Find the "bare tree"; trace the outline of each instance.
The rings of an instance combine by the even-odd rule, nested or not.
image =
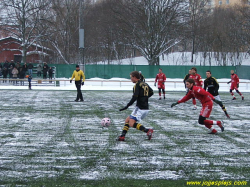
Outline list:
[[[159,56],[160,56],[167,51],[172,47],[180,42],[183,38],[179,32],[184,28],[185,24],[184,14],[188,11],[188,3],[183,0],[128,0],[126,1],[120,0],[115,3],[112,10],[116,13],[116,17],[124,24],[123,30],[130,41],[131,45],[141,53],[148,61],[149,65],[159,64]]]
[[[2,0],[1,3],[0,1],[1,5],[5,9],[6,13],[5,18],[2,22],[5,26],[3,28],[7,33],[8,31],[9,35],[13,36],[21,40],[21,42],[22,60],[24,62],[26,62],[27,48],[28,50],[29,46],[33,44],[38,42],[40,37],[42,37],[42,31],[39,35],[37,32],[37,27],[41,22],[40,16],[41,16],[40,12],[43,11],[43,15],[47,15],[44,12],[48,11],[50,6],[50,1],[44,0]]]

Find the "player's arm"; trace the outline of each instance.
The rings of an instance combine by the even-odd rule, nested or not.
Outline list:
[[[75,77],[75,71],[74,71],[70,80],[70,84],[72,81]]]
[[[207,90],[207,85],[208,87],[207,82],[207,78],[204,82],[204,90]]]
[[[203,85],[203,81],[200,75],[199,76],[199,80],[201,87]]]
[[[219,84],[216,79],[217,78],[213,78],[214,85],[213,83],[215,91],[218,92],[219,88]]]
[[[189,91],[187,94],[187,96],[186,94],[183,98],[176,102],[171,104],[171,108],[176,105],[187,101],[193,97]]]
[[[120,111],[126,110],[129,106],[130,106],[136,101],[138,97],[137,97],[133,95],[130,101],[124,108],[120,109]]]
[[[156,75],[154,86],[156,86],[156,83],[158,79],[158,75]]]
[[[154,94],[153,89],[149,86],[148,85],[149,90],[148,97],[150,97]]]
[[[130,106],[137,100],[139,93],[139,86],[137,83],[134,88],[134,93],[130,101],[129,102],[124,108],[120,109],[120,111],[126,110],[129,106]]]

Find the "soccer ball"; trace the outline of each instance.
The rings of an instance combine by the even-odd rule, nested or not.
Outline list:
[[[112,121],[108,118],[103,118],[101,122],[101,125],[104,127],[109,127],[109,126],[111,122]]]

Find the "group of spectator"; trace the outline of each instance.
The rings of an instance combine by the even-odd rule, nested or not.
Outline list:
[[[3,76],[3,79],[7,79],[7,78],[11,79],[15,79],[19,78],[20,79],[24,79],[26,75],[33,76],[33,70],[34,66],[31,62],[22,64],[20,62],[16,62],[16,64],[12,59],[11,62],[5,61],[4,63],[0,63],[0,76]],[[49,79],[52,79],[53,74],[53,70],[52,67],[49,67],[46,62],[42,65],[43,64],[37,64],[36,69],[37,67],[37,77],[41,77],[43,73],[43,79],[47,79],[47,74],[49,74]],[[3,82],[8,82],[5,80],[3,80]],[[22,81],[21,84],[22,86]]]

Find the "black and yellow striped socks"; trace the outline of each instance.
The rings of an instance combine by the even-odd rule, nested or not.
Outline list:
[[[122,136],[125,136],[127,132],[129,129],[129,123],[125,123],[124,128],[123,126]]]
[[[139,123],[134,123],[133,127],[141,131],[146,132],[149,130],[147,129],[142,125]]]

